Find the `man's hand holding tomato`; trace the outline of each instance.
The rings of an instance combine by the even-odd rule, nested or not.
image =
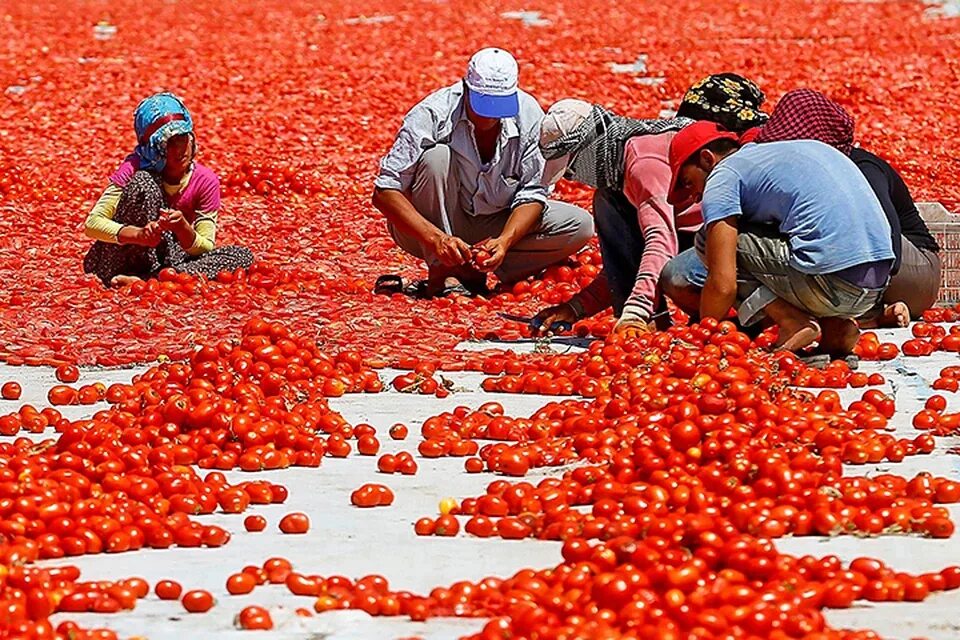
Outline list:
[[[478,243],[472,247],[473,259],[474,266],[480,271],[486,273],[494,271],[501,265],[510,247],[508,243],[503,239],[499,237],[487,239]]]
[[[431,242],[432,251],[443,265],[449,267],[455,267],[460,266],[468,262],[471,258],[471,247],[464,241],[458,237],[446,234],[438,231]]]

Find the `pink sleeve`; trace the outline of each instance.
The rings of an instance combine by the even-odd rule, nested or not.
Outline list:
[[[664,264],[679,253],[673,207],[667,204],[667,195],[671,179],[671,172],[665,156],[646,154],[639,156],[635,153],[637,149],[628,145],[625,155],[626,172],[624,186],[625,195],[637,209],[638,223],[644,238],[644,249],[634,287],[626,303],[621,318],[628,320],[647,320],[652,316],[657,301],[659,277]]]
[[[199,167],[197,170],[197,196],[195,210],[199,212],[209,212],[218,211],[221,205],[220,182],[216,174],[211,170],[205,167]]]
[[[139,157],[134,154],[127,156],[116,171],[110,176],[109,181],[120,188],[124,188],[139,168]]]

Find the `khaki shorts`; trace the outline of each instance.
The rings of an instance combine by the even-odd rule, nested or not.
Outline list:
[[[738,286],[738,317],[742,325],[747,326],[755,323],[764,317],[764,307],[779,298],[817,318],[834,317],[855,318],[867,312],[880,300],[885,288],[871,289],[860,287],[831,274],[805,274],[790,266],[790,249],[787,239],[774,228],[742,224],[738,235],[737,258]],[[703,233],[698,234],[697,250],[703,252]]]

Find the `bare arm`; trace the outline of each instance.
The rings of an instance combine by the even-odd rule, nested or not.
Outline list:
[[[738,231],[736,217],[728,217],[712,223],[706,229],[706,264],[708,271],[708,276],[701,296],[700,309],[701,318],[711,317],[722,320],[736,301],[737,283],[736,255]]]
[[[397,190],[376,188],[374,192],[373,199],[373,205],[384,214],[388,221],[399,229],[404,234],[415,236],[425,244],[430,244],[442,232],[422,216],[418,212],[403,193]]]
[[[508,251],[521,239],[533,231],[541,221],[544,206],[538,202],[527,202],[516,207],[512,212],[499,238],[505,243]]]
[[[431,248],[443,264],[450,266],[463,264],[470,259],[470,247],[463,240],[447,234],[435,226],[421,215],[400,190],[376,188],[373,197],[373,205],[402,233],[416,237],[424,247]]]

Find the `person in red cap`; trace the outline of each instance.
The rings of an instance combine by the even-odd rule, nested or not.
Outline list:
[[[430,298],[463,287],[474,293],[485,293],[487,273],[494,272],[503,283],[510,284],[534,274],[580,250],[593,235],[593,219],[584,209],[548,198],[548,189],[543,181],[544,159],[539,150],[539,125],[544,113],[535,98],[518,88],[518,64],[511,54],[499,48],[486,48],[473,55],[464,78],[429,95],[407,113],[391,149],[381,162],[372,204],[385,215],[391,235],[403,250],[428,262],[428,279],[406,288],[396,275],[381,276],[375,290],[382,293],[402,292]]]
[[[878,303],[887,285],[894,258],[888,221],[870,185],[851,160],[830,145],[810,140],[740,145],[738,136],[710,122],[697,122],[674,136],[669,152],[672,174],[669,201],[700,200],[705,225],[697,237],[697,251],[703,255],[708,273],[699,304],[700,317],[724,318],[731,307],[736,305],[740,322],[744,327],[765,319],[779,326],[778,347],[795,351],[819,342],[820,351],[836,356],[850,354],[860,332],[854,320]]]

